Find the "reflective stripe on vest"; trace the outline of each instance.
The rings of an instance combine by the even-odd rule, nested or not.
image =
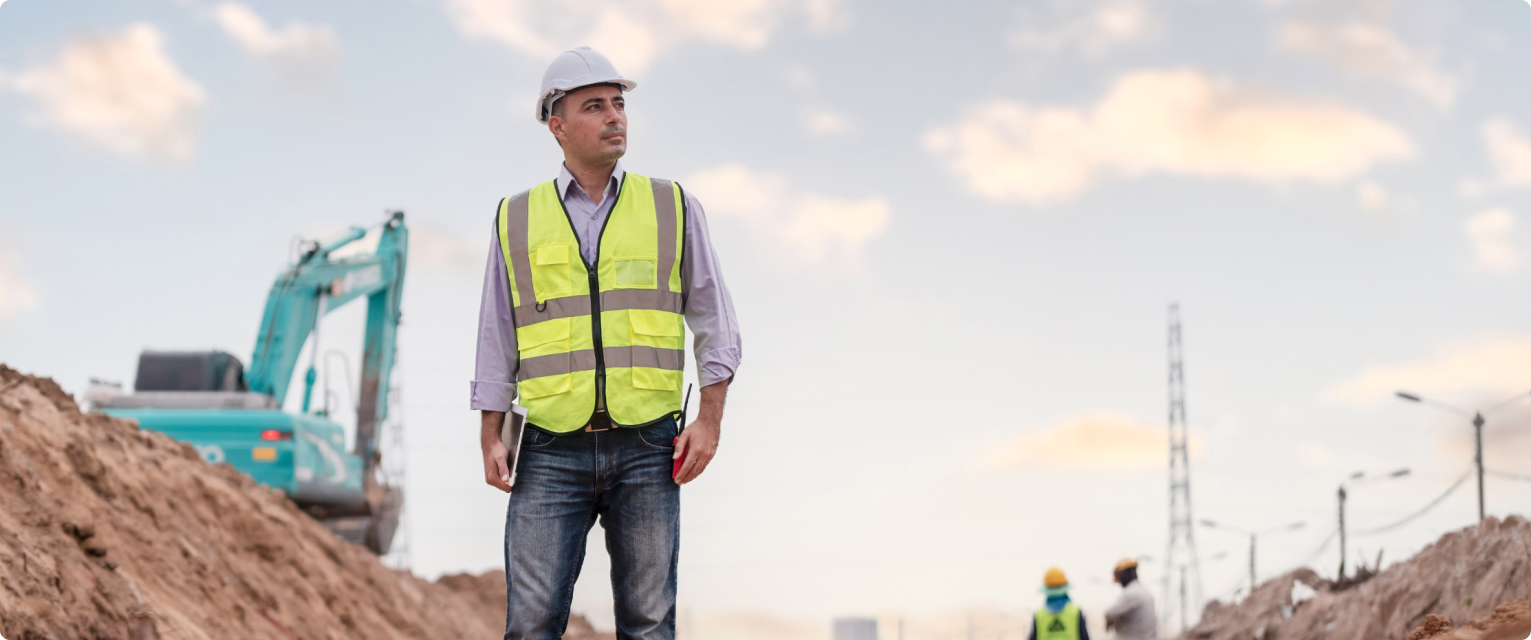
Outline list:
[[[502,200],[496,222],[510,286],[520,363],[517,379],[520,403],[527,408],[529,423],[553,432],[569,432],[587,426],[596,408],[597,376],[605,375],[606,408],[614,424],[628,426],[647,425],[680,411],[684,354],[684,327],[680,269],[685,214],[681,189],[670,181],[626,173],[599,240],[594,276],[583,260],[579,242],[554,182],[544,183],[519,196]]]
[[[1055,614],[1051,613],[1044,607],[1038,610],[1035,616],[1036,640],[1080,640],[1079,626],[1080,614],[1077,606],[1070,601],[1062,610]]]

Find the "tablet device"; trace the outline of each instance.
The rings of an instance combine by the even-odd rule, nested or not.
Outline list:
[[[523,406],[513,404],[502,423],[501,440],[508,450],[507,463],[510,479],[509,484],[513,491],[517,475],[520,446],[525,430],[527,411]]]

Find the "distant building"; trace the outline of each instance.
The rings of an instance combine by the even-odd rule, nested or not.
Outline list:
[[[876,618],[846,617],[833,620],[833,640],[879,640]]]

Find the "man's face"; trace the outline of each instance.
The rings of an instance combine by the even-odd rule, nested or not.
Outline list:
[[[561,114],[550,117],[548,124],[551,131],[561,143],[566,153],[586,164],[602,164],[622,158],[626,149],[627,118],[621,89],[614,86],[593,86],[576,90],[561,98]]]

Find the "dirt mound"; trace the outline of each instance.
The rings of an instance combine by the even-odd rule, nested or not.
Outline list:
[[[347,544],[301,513],[277,491],[259,485],[227,464],[206,465],[191,447],[157,433],[139,430],[134,423],[80,412],[72,399],[51,380],[24,375],[0,364],[0,635],[11,640],[224,639],[452,639],[501,637],[504,617],[503,573],[453,577],[433,583],[386,567],[362,547]]]
[[[1500,614],[1493,605],[1531,596],[1531,524],[1517,515],[1501,520],[1491,517],[1480,525],[1449,533],[1410,559],[1392,566],[1362,583],[1346,588],[1322,579],[1309,569],[1300,569],[1264,583],[1237,606],[1213,602],[1206,607],[1200,623],[1181,636],[1193,640],[1386,639],[1410,637],[1410,631],[1423,625],[1433,634],[1459,634],[1439,637],[1482,640],[1500,636],[1464,635],[1471,624],[1451,632],[1450,621]],[[1513,640],[1524,640],[1527,634],[1523,632]]]
[[[1522,640],[1531,635],[1531,598],[1506,603],[1496,607],[1490,616],[1470,621],[1454,631],[1445,616],[1430,614],[1423,625],[1412,632],[1406,640]]]

